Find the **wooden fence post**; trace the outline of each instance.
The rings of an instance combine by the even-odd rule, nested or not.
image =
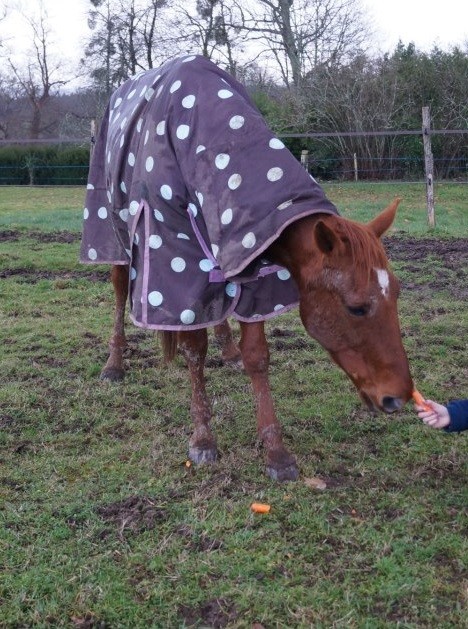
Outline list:
[[[353,155],[354,173],[354,178],[357,183],[358,180],[358,168],[357,155],[355,152]]]
[[[434,185],[433,177],[434,169],[433,156],[431,146],[431,138],[430,133],[431,123],[429,107],[422,107],[422,126],[424,151],[425,169],[426,193],[427,205],[428,223],[431,228],[435,227],[434,191],[433,187]]]
[[[96,141],[97,129],[97,124],[96,119],[91,119],[90,134],[90,163],[92,158],[95,146]]]
[[[301,153],[301,163],[304,168],[308,171],[309,171],[309,151],[307,150],[302,150]]]

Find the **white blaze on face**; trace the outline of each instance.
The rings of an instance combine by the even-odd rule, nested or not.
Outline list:
[[[386,298],[388,297],[389,291],[389,276],[388,272],[384,269],[376,269],[376,272],[379,285],[381,288],[382,295]]]

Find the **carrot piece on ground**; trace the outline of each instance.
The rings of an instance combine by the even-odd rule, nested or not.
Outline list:
[[[427,411],[431,411],[432,410],[430,406],[426,403],[421,393],[416,389],[412,392],[412,397],[415,404],[422,407]]]
[[[251,507],[250,507],[253,512],[256,513],[262,514],[269,513],[271,506],[267,504],[257,503],[252,503]]]

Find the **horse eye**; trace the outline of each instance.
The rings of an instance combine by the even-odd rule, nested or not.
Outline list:
[[[360,317],[364,316],[368,313],[369,309],[368,307],[364,305],[365,306],[349,307],[348,308],[349,313],[353,315],[354,316]]]

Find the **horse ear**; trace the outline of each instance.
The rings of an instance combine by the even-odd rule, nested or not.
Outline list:
[[[390,227],[394,220],[398,206],[401,200],[400,198],[396,198],[392,203],[375,218],[368,223],[368,227],[374,232],[376,236],[380,238]]]
[[[331,228],[327,226],[325,222],[321,220],[316,223],[314,230],[314,234],[316,243],[320,251],[325,254],[329,254],[333,250],[335,246],[337,241],[337,237],[335,233]]]

